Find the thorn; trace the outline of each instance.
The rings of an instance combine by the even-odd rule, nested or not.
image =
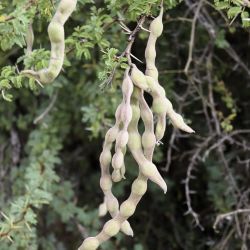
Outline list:
[[[9,241],[13,243],[13,239],[8,235],[7,237]]]
[[[156,144],[158,146],[163,145],[163,142],[161,141],[157,141]]]
[[[44,88],[44,87],[41,82],[37,79],[34,80],[38,83],[39,86],[40,84],[40,87]]]
[[[189,194],[196,194],[198,192],[196,191],[191,190],[190,189]]]
[[[131,57],[132,57],[141,63],[143,64],[145,63],[136,57],[131,53],[130,52]]]
[[[129,34],[133,33],[132,32],[130,29],[123,24],[121,23],[119,23],[120,26],[123,30]]]
[[[151,33],[151,31],[145,28],[141,25],[138,26],[142,29],[140,30],[143,30],[147,32]]]

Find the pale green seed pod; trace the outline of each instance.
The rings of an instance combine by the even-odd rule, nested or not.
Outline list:
[[[63,26],[59,23],[55,22],[51,22],[48,27],[48,32],[50,40],[53,43],[60,43],[64,42],[64,30]]]
[[[168,113],[172,123],[174,126],[175,127],[180,129],[188,133],[195,133],[195,131],[185,123],[181,115],[176,113],[174,110],[173,111]]]
[[[29,55],[31,54],[34,41],[34,36],[32,24],[31,22],[28,27],[27,34],[26,32],[26,36],[25,38],[27,47],[26,54]]]
[[[125,233],[125,234],[133,237],[134,233],[129,223],[127,222],[129,221],[124,221],[121,225],[121,231]]]
[[[128,99],[130,100],[131,95],[133,91],[133,84],[128,74],[126,73],[124,74],[126,74],[122,85],[122,89],[124,101],[125,103]]]
[[[137,179],[133,182],[132,187],[132,192],[137,195],[139,196],[143,196],[146,193],[147,189],[147,182],[146,182],[142,180]]]
[[[156,139],[154,133],[148,132],[144,132],[142,138],[142,144],[145,149],[148,148],[153,148],[156,144]]]
[[[153,102],[152,109],[154,113],[158,115],[158,120],[156,128],[156,134],[157,140],[161,140],[164,134],[166,126],[166,115],[168,115],[171,121],[175,127],[189,133],[194,133],[194,130],[187,125],[179,114],[174,111],[172,104],[166,97],[164,87],[163,89],[156,80],[151,77],[147,76],[146,77],[148,86],[151,91],[149,92],[152,96],[153,98]]]
[[[118,170],[121,169],[121,168],[124,163],[124,156],[121,150],[117,151],[114,155],[112,159],[112,164],[113,168],[117,170],[118,168]]]
[[[85,239],[83,243],[78,249],[79,250],[96,250],[99,246],[99,241],[94,237],[90,237],[86,239]]]
[[[110,143],[114,142],[115,141],[119,131],[118,127],[114,126],[115,127],[110,128],[107,132],[105,136],[105,141],[109,142]]]
[[[119,148],[123,148],[127,146],[125,145],[127,145],[129,136],[127,131],[126,130],[122,130],[117,136],[116,143],[117,141],[117,145],[119,145]]]
[[[158,79],[158,75],[159,75],[157,68],[154,66],[155,67],[151,66],[153,67],[148,68],[148,66],[145,72],[147,76],[152,77],[154,79]]]
[[[106,176],[105,177],[101,177],[100,181],[100,185],[102,189],[106,191],[106,190],[110,190],[112,186],[112,183],[111,179]]]
[[[138,115],[137,108],[139,108],[139,101],[140,93],[135,87],[133,94],[133,99],[132,105],[133,115],[132,120],[129,126],[129,140],[128,145],[130,150],[132,154],[139,166],[140,171],[147,177],[161,187],[165,193],[167,191],[167,187],[165,182],[157,170],[154,164],[146,159],[142,151],[142,146],[141,137],[138,131],[138,122],[139,118]],[[149,169],[145,168],[146,165]]]
[[[140,91],[136,88],[133,93],[131,100],[131,104],[133,112],[133,116],[128,128],[129,138],[128,145],[132,154],[137,162],[140,168],[138,177],[133,183],[131,193],[128,199],[121,204],[120,209],[114,216],[111,212],[113,218],[105,224],[104,229],[95,237],[100,241],[98,242],[103,242],[109,239],[110,237],[115,235],[119,231],[118,224],[121,230],[127,234],[133,235],[133,232],[130,226],[126,220],[134,213],[137,205],[143,195],[146,191],[147,187],[147,177],[142,173],[144,172],[149,175],[153,175],[158,178],[155,174],[155,170],[151,168],[154,168],[154,164],[150,160],[150,154],[147,154],[148,160],[144,157],[142,150],[141,139],[140,135],[138,131],[138,123],[140,116],[140,109],[138,100],[140,95]],[[146,123],[145,128],[148,133],[153,132],[153,116],[148,114],[145,108],[145,102],[142,110]],[[115,220],[119,224],[113,223]],[[147,167],[151,170],[146,170]],[[108,199],[106,203],[109,203]]]
[[[151,22],[150,27],[149,29],[152,35],[153,36],[157,38],[160,36],[161,36],[163,29],[163,25],[162,21],[163,15],[163,7],[161,7],[160,13],[158,17],[157,17]]]
[[[139,103],[141,111],[141,117],[143,121],[145,130],[142,136],[142,144],[144,151],[145,158],[149,161],[152,161],[154,149],[156,144],[156,140],[154,132],[154,121],[153,114],[146,101],[144,98],[144,94],[142,89],[140,96]]]
[[[126,170],[125,163],[122,167],[120,172],[123,179],[127,179],[125,177]]]
[[[76,6],[77,0],[62,0],[59,4],[55,14],[52,19],[48,27],[48,34],[50,39],[51,45],[51,53],[50,58],[49,67],[39,71],[29,70],[24,70],[20,73],[34,78],[41,83],[46,84],[53,82],[58,75],[61,71],[64,59],[64,52],[65,48],[64,37],[64,25],[67,20],[74,10]]]
[[[167,191],[167,186],[165,182],[158,171],[155,165],[151,162],[148,161],[141,165],[141,172],[152,181],[159,185],[162,188],[165,194]]]
[[[134,213],[136,208],[135,204],[131,201],[128,200],[126,201],[121,204],[120,211],[121,215],[125,217],[129,217]]]
[[[129,139],[128,143],[130,150],[136,150],[141,148],[141,137],[138,133],[134,132],[131,132],[129,135]]]
[[[111,154],[110,150],[104,149],[101,154],[100,157],[100,162],[104,165],[106,166],[110,164],[111,160]]]
[[[106,195],[106,203],[108,210],[111,215],[114,214],[116,214],[117,213],[119,209],[119,205],[118,201],[113,194],[111,194],[107,197]]]
[[[166,98],[161,97],[157,97],[153,99],[153,104],[152,108],[153,112],[160,115],[160,114],[164,114],[166,115],[168,110],[169,110],[172,105],[171,104]]]
[[[121,115],[121,120],[123,123],[125,128],[126,127],[127,127],[130,122],[132,118],[132,110],[130,106],[130,103],[128,103],[128,104],[124,109]]]
[[[104,232],[110,237],[111,237],[115,235],[119,232],[120,228],[120,226],[119,222],[113,219],[105,223],[104,228]]]
[[[145,90],[148,89],[147,82],[145,76],[136,66],[136,65],[133,64],[133,66],[131,72],[131,79],[135,85],[141,89]]]
[[[115,182],[120,182],[122,180],[123,176],[121,172],[121,170],[114,170],[112,173],[112,180]]]
[[[147,63],[147,68],[151,68],[150,69],[155,67],[156,50],[155,47],[156,38],[154,36],[153,38],[151,34],[150,33],[150,38],[149,38],[145,52],[145,56]]]
[[[164,114],[163,116],[159,116],[158,118],[158,122],[157,122],[155,134],[156,136],[156,140],[159,142],[164,135],[166,127],[166,118]]]
[[[101,205],[100,203],[99,210],[99,217],[102,217],[106,215],[108,211],[107,210],[107,206],[105,200]]]
[[[128,74],[128,70],[127,69],[124,76],[123,85],[123,101],[118,107],[115,114],[116,122],[114,126],[106,133],[105,140],[103,147],[103,151],[100,158],[102,173],[101,181],[100,184],[105,196],[105,201],[107,209],[112,217],[113,217],[118,213],[119,207],[118,201],[112,193],[112,180],[115,182],[119,182],[124,176],[125,172],[124,155],[126,151],[126,147],[128,140],[128,134],[127,129],[131,119],[131,111],[130,102],[131,94],[133,90],[133,85]],[[127,221],[125,221],[126,228],[121,227],[121,231],[128,235],[132,235],[132,229]],[[115,149],[115,153],[111,160],[111,153],[112,145],[116,140]],[[114,170],[111,176],[110,174],[109,167],[111,161]],[[111,181],[111,185],[107,185],[107,179]]]

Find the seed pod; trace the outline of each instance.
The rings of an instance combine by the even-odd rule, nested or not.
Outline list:
[[[105,223],[104,228],[105,229],[103,229],[106,234],[110,237],[114,236],[115,235],[119,232],[120,228],[120,226],[119,222],[113,219]]]
[[[132,119],[128,127],[129,137],[128,145],[131,152],[137,162],[139,166],[139,174],[137,178],[133,183],[131,193],[128,199],[121,204],[120,210],[111,220],[105,224],[105,225],[110,222],[112,226],[114,221],[118,222],[123,232],[133,232],[125,228],[129,225],[126,225],[126,221],[135,211],[137,205],[143,195],[146,191],[147,187],[147,182],[148,178],[143,174],[143,172],[149,175],[155,175],[158,179],[156,172],[155,167],[150,158],[152,154],[149,152],[146,159],[142,151],[141,140],[140,135],[138,131],[138,123],[140,116],[139,97],[141,93],[139,89],[135,88],[132,95],[131,101],[131,105],[133,112]],[[95,238],[101,243],[108,240],[111,235],[115,235],[118,227],[116,223],[114,227],[110,226],[104,226],[104,228]],[[145,128],[149,134],[150,130],[153,134],[153,116],[151,111],[151,117],[147,112],[148,110],[145,109],[145,103],[141,105],[142,109],[141,112],[145,112],[144,116],[146,123]],[[165,192],[166,187],[163,185],[161,185]],[[114,230],[109,231],[112,227]],[[83,250],[80,247],[79,250]],[[125,223],[126,226],[124,226],[124,221]],[[159,182],[159,179],[156,180]],[[149,177],[152,178],[152,176]]]
[[[95,250],[97,249],[99,245],[99,241],[95,238],[97,237],[90,237],[86,239],[78,249],[79,250]]]
[[[132,201],[126,200],[128,201],[123,202],[120,208],[120,212],[122,216],[126,217],[130,217],[135,211],[136,207],[134,203]]]
[[[143,89],[140,94],[139,105],[140,105],[141,113],[141,117],[143,121],[145,130],[142,136],[142,144],[144,151],[145,158],[150,161],[152,161],[153,154],[156,143],[156,138],[154,132],[154,121],[153,114],[147,103],[144,98]]]
[[[34,40],[34,36],[32,24],[31,22],[28,27],[27,33],[25,38],[27,47],[26,54],[29,55],[31,54]]]
[[[123,99],[122,103],[118,106],[115,115],[116,121],[114,126],[108,130],[105,137],[105,141],[103,145],[103,150],[100,157],[100,162],[102,175],[101,178],[100,185],[103,191],[105,198],[104,198],[106,205],[107,209],[112,217],[116,216],[119,210],[119,204],[117,198],[113,195],[112,190],[112,180],[115,182],[119,182],[124,176],[125,172],[124,155],[126,151],[126,147],[128,140],[128,134],[127,129],[129,124],[132,117],[128,114],[131,112],[130,102],[131,94],[133,90],[133,85],[128,74],[128,70],[125,71],[122,87],[123,91],[128,91],[123,93]],[[133,235],[132,229],[129,223],[126,220],[124,226],[121,225],[121,231],[128,235]],[[111,152],[112,146],[115,141],[115,154],[111,158]],[[111,176],[110,171],[110,164],[111,162],[114,169]]]
[[[157,141],[161,140],[164,134],[166,126],[166,115],[168,115],[170,119],[174,126],[186,132],[190,133],[194,133],[194,130],[187,125],[179,114],[174,111],[172,104],[166,97],[165,95],[165,91],[156,80],[149,76],[146,76],[147,83],[150,90],[149,93],[153,98],[153,103],[152,108],[153,112],[157,115],[156,135]]]
[[[112,173],[112,180],[115,182],[120,182],[121,181],[123,176],[122,175],[121,170],[114,170]]]
[[[112,165],[114,169],[119,170],[120,170],[122,166],[124,163],[124,156],[121,150],[117,151],[114,155],[112,159]]]
[[[106,150],[103,150],[100,156],[100,160],[102,163],[102,164],[106,165],[110,164],[111,160],[111,152],[109,150],[105,149]]]
[[[182,117],[174,111],[171,102],[165,97],[165,91],[158,82],[158,72],[154,62],[156,57],[155,48],[156,39],[161,35],[163,27],[162,22],[163,9],[161,8],[160,15],[150,24],[150,35],[149,40],[145,54],[147,63],[146,76],[133,65],[131,73],[131,78],[135,86],[131,96],[128,86],[123,85],[123,101],[118,108],[119,110],[116,115],[116,120],[121,121],[120,125],[115,126],[121,130],[117,135],[115,151],[112,161],[114,169],[112,176],[114,181],[119,179],[120,170],[125,173],[124,156],[127,143],[131,152],[139,167],[139,175],[133,183],[130,195],[121,205],[119,211],[117,210],[118,202],[116,198],[112,195],[111,188],[108,192],[104,190],[107,195],[106,203],[108,204],[108,208],[113,218],[105,224],[104,228],[96,237],[99,243],[103,242],[117,234],[120,229],[124,232],[132,235],[131,227],[126,220],[134,213],[138,203],[147,190],[147,181],[149,179],[157,184],[166,192],[167,186],[164,180],[161,176],[156,167],[152,162],[152,155],[157,141],[163,137],[166,125],[166,115],[168,115],[174,125],[183,130],[191,132],[191,129],[184,122]],[[144,90],[148,92],[153,98],[153,103],[152,108],[158,119],[155,134],[154,131],[153,114],[144,98]],[[145,129],[142,138],[138,130],[138,123],[141,116]],[[103,161],[110,162],[109,155],[103,154]],[[132,110],[132,119],[130,114]],[[129,134],[128,139],[126,131]]]
[[[134,234],[132,229],[129,223],[127,222],[129,221],[124,221],[121,225],[121,231],[125,233],[125,234],[133,237]]]
[[[150,25],[150,28],[149,29],[152,35],[157,38],[160,36],[161,36],[163,29],[163,25],[162,21],[163,15],[163,6],[161,6],[161,8],[159,16],[152,21]]]
[[[76,6],[77,0],[62,0],[59,4],[55,14],[52,19],[48,27],[48,34],[50,39],[51,45],[51,52],[49,64],[48,68],[43,69],[39,71],[29,70],[22,70],[21,74],[33,77],[41,83],[46,84],[53,82],[60,72],[61,71],[64,59],[64,52],[65,48],[64,37],[64,25],[67,20],[74,10]]]
[[[106,200],[105,198],[106,202],[107,208],[109,212],[111,215],[115,215],[118,211],[119,207],[119,205],[118,201],[113,194],[109,191],[110,192],[109,195],[106,195]]]
[[[114,182],[118,182],[124,178],[125,170],[124,158],[123,151],[126,151],[126,146],[128,142],[128,131],[127,133],[128,126],[132,118],[132,110],[130,104],[131,95],[133,90],[133,84],[128,74],[128,70],[126,70],[124,76],[123,82],[122,85],[123,99],[122,103],[118,106],[116,114],[116,121],[119,121],[119,128],[122,128],[121,129],[116,138],[115,153],[112,160],[112,165],[115,170],[112,174],[112,179]],[[120,171],[117,170],[120,169]]]
[[[102,217],[106,215],[107,213],[107,206],[105,200],[104,201],[101,205],[100,203],[99,210],[99,216]]]
[[[131,72],[131,79],[135,85],[136,86],[141,89],[146,90],[148,88],[145,76],[144,75],[136,66],[136,65],[133,64]]]
[[[151,133],[147,132],[144,132],[142,138],[142,144],[144,148],[145,149],[154,147],[156,143],[155,135]]]
[[[141,172],[152,181],[159,185],[166,193],[167,188],[166,184],[162,177],[161,177],[154,164],[147,160],[144,155],[142,149],[141,141],[141,137],[138,131],[138,123],[140,116],[139,117],[140,112],[137,112],[137,108],[139,108],[139,105],[140,91],[134,91],[133,93],[133,97],[131,105],[132,106],[133,114],[132,122],[130,123],[128,131],[129,131],[129,140],[128,145],[131,152],[134,158],[138,164]],[[149,169],[146,168],[148,167]]]
[[[156,51],[155,47],[157,38],[162,34],[163,28],[162,18],[163,16],[163,6],[161,6],[161,10],[159,16],[152,21],[149,28],[150,32],[147,45],[145,52],[146,66],[146,79],[149,91],[145,89],[147,91],[152,95],[153,99],[153,104],[152,108],[153,112],[157,115],[157,123],[155,132],[157,141],[161,140],[164,134],[166,126],[166,115],[168,115],[170,119],[174,126],[189,133],[195,132],[186,124],[181,116],[174,111],[171,102],[166,98],[164,89],[158,82],[158,71],[155,65]],[[146,143],[146,140],[143,141]]]
[[[107,131],[105,138],[105,140],[107,143],[111,143],[114,142],[118,134],[118,126],[115,126],[111,128]]]
[[[143,181],[139,179],[137,179],[133,182],[132,187],[132,192],[137,195],[139,196],[143,196],[145,193],[147,189],[147,182]]]
[[[130,150],[136,150],[141,148],[141,138],[139,134],[135,132],[131,132],[129,135],[129,139],[128,143]]]
[[[176,113],[173,109],[172,112],[169,112],[169,116],[172,123],[175,127],[180,129],[188,133],[195,133],[195,131],[185,123],[181,115]]]
[[[121,148],[126,147],[126,144],[127,146],[129,136],[127,131],[126,130],[122,130],[117,136],[116,142],[120,149]]]
[[[101,177],[100,181],[100,185],[102,189],[106,191],[107,190],[109,190],[112,186],[112,180],[111,182],[110,178],[106,177]]]

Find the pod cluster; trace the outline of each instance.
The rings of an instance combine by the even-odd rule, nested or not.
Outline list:
[[[64,59],[65,47],[65,42],[64,25],[67,20],[74,10],[77,4],[77,0],[61,0],[53,17],[48,27],[48,33],[51,44],[51,51],[49,64],[48,68],[45,68],[38,71],[31,70],[22,70],[21,74],[33,77],[38,81],[43,84],[47,84],[53,82],[60,72],[62,68]]]
[[[162,6],[159,16],[152,21],[149,28],[150,33],[145,53],[146,63],[146,70],[145,74],[132,64],[129,70],[126,70],[122,86],[123,100],[118,107],[115,115],[116,119],[115,124],[106,134],[102,152],[100,157],[101,173],[100,185],[104,193],[104,203],[99,206],[100,215],[104,215],[108,210],[112,218],[104,224],[102,231],[96,236],[85,239],[78,250],[96,250],[100,244],[122,231],[128,235],[133,235],[132,229],[127,220],[134,214],[137,205],[147,190],[147,181],[150,180],[158,185],[166,194],[167,186],[161,175],[152,161],[154,149],[157,144],[162,138],[165,133],[167,115],[174,126],[189,133],[195,132],[184,122],[182,116],[175,112],[171,103],[167,98],[163,87],[159,84],[158,77],[158,71],[155,65],[156,53],[155,47],[157,38],[162,34],[163,28],[162,18],[163,16],[163,8]],[[119,206],[117,198],[112,194],[112,183],[117,182],[124,178],[125,170],[124,158],[127,145],[139,168],[139,174],[132,184],[130,196]],[[152,107],[149,106],[144,97],[144,92],[149,93],[153,99]],[[141,135],[137,128],[141,119],[145,129]],[[115,152],[112,158],[111,152],[113,143],[115,146]],[[113,174],[110,173],[110,164],[113,168]],[[154,116],[157,121],[155,129],[154,122]]]

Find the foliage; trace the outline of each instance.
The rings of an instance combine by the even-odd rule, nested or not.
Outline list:
[[[239,0],[214,0],[215,2],[215,6],[220,10],[227,10],[227,14],[228,18],[234,20],[239,16],[240,16],[242,23],[244,27],[249,27],[250,25],[249,11],[250,5],[249,1]]]

